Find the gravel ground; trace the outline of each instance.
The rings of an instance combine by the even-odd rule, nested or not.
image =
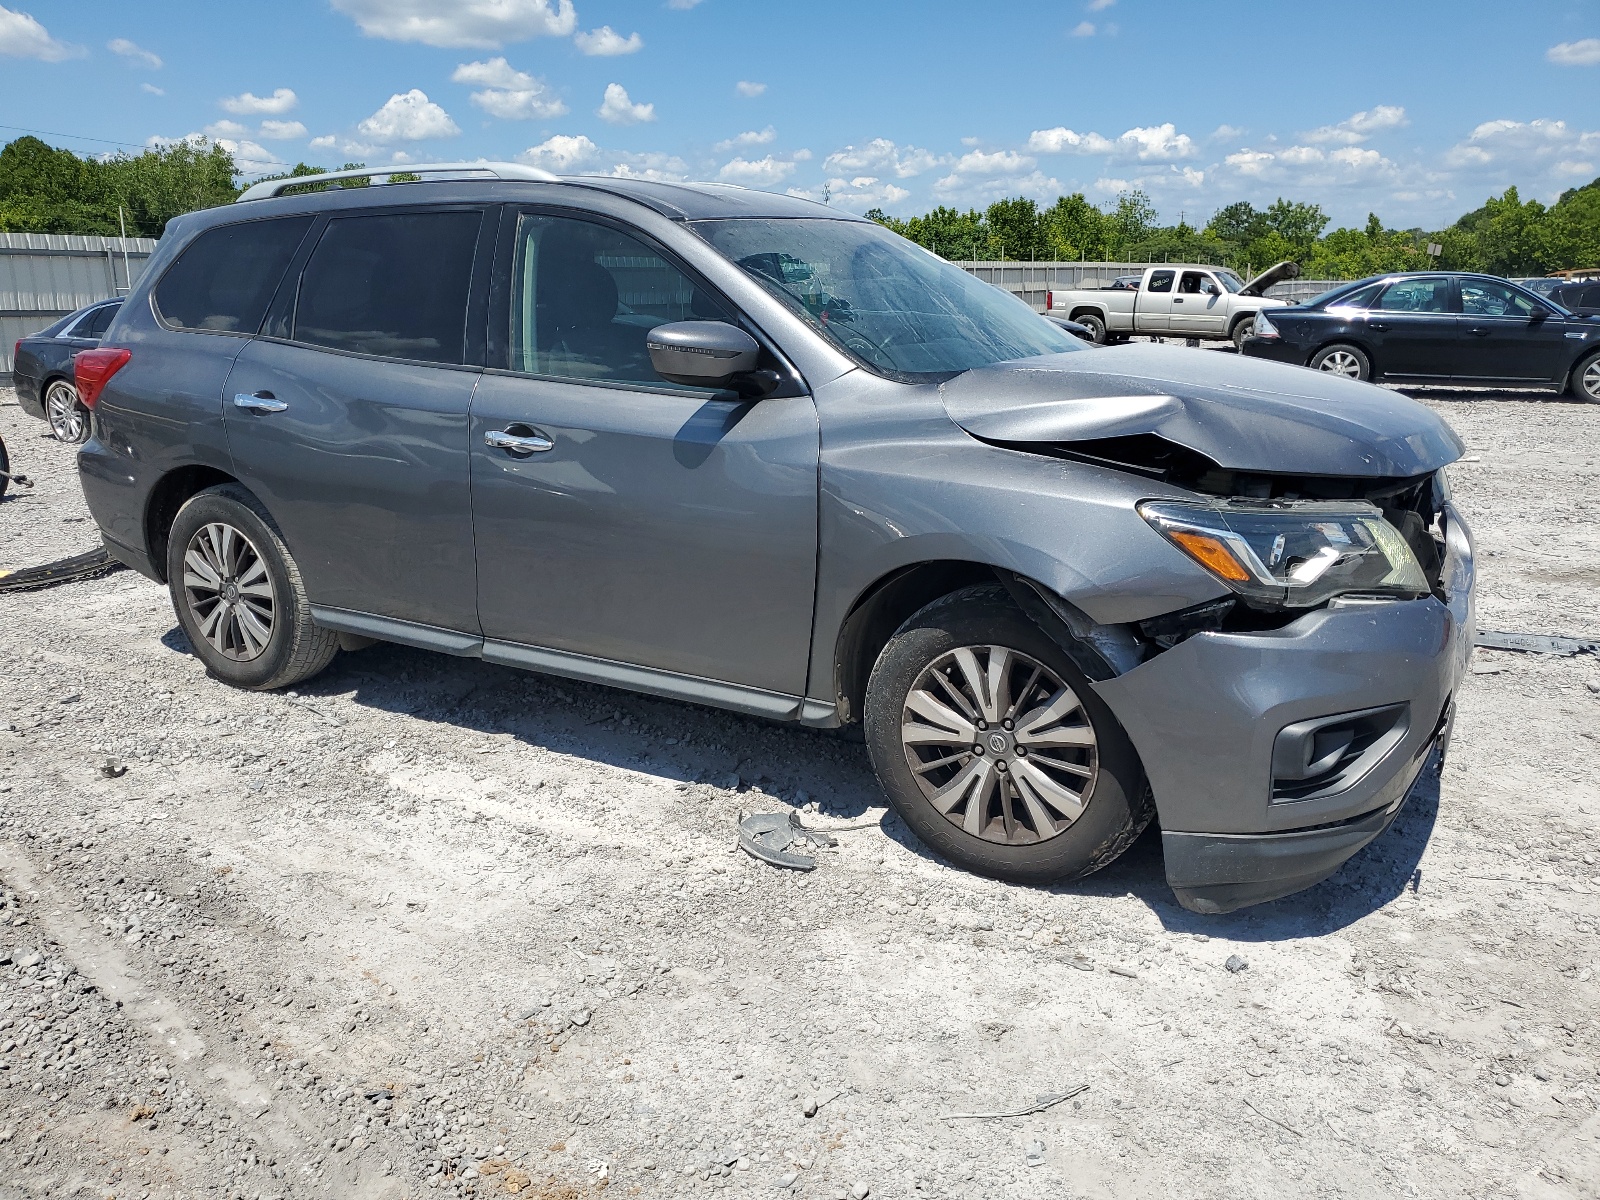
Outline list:
[[[1600,660],[1479,652],[1443,776],[1425,778],[1396,828],[1325,884],[1285,901],[1218,919],[1184,913],[1166,889],[1155,835],[1081,886],[1016,888],[962,874],[925,853],[886,812],[860,748],[816,733],[391,646],[345,655],[297,694],[242,694],[209,680],[186,652],[162,588],[126,572],[0,601],[0,1197],[165,1197],[684,1196],[1069,1198],[1294,1196],[1589,1197],[1600,1195],[1599,838]],[[1483,627],[1600,636],[1600,406],[1482,393],[1428,396],[1473,447],[1451,478],[1480,542]],[[29,565],[94,545],[67,450],[0,393],[0,434],[39,487],[0,501],[0,568]],[[779,872],[732,850],[739,813],[793,809],[841,839],[810,876]],[[1029,1116],[959,1120],[949,1114],[1022,1110],[1071,1090],[1072,1097]]]

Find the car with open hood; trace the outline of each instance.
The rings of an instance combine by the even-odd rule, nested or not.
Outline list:
[[[1203,265],[1165,264],[1147,268],[1141,276],[1120,276],[1108,286],[1090,289],[1048,289],[1045,298],[1045,314],[1078,322],[1091,330],[1090,341],[1115,344],[1134,336],[1176,337],[1188,340],[1232,340],[1237,347],[1249,335],[1258,313],[1289,302],[1265,296],[1267,289],[1281,281],[1300,277],[1300,267],[1292,261],[1283,261],[1245,282],[1229,268]]]
[[[411,168],[427,181],[339,189],[340,175],[257,184],[235,206],[177,217],[99,348],[78,356],[78,385],[94,429],[78,460],[86,498],[113,555],[166,586],[192,650],[215,679],[252,690],[289,687],[323,670],[340,651],[376,638],[859,736],[894,808],[929,848],[964,867],[1023,883],[1076,879],[1107,865],[1158,816],[1170,884],[1189,908],[1215,913],[1281,896],[1321,880],[1391,824],[1427,763],[1443,753],[1471,640],[1472,547],[1443,475],[1463,446],[1435,413],[1373,386],[1280,365],[1149,344],[1092,348],[1016,300],[870,221],[798,199],[723,185],[552,176],[512,164]]]

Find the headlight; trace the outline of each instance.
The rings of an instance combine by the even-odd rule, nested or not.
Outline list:
[[[1319,605],[1336,595],[1357,592],[1415,598],[1431,591],[1418,561],[1399,531],[1386,521],[1377,507],[1362,501],[1233,501],[1210,504],[1147,501],[1139,505],[1140,514],[1172,543],[1246,599],[1274,607],[1305,608]]]
[[[1252,336],[1263,338],[1276,338],[1280,337],[1279,331],[1268,318],[1265,311],[1257,313],[1252,329]]]

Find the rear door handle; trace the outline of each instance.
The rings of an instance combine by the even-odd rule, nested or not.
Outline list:
[[[1381,332],[1386,331],[1391,327],[1388,324],[1375,322],[1371,322],[1368,327],[1372,330]]]
[[[286,402],[277,399],[269,392],[261,391],[253,394],[239,393],[232,398],[235,407],[246,410],[273,413],[284,411],[289,407]]]
[[[1490,335],[1490,329],[1473,327],[1468,331],[1472,336],[1483,337]]]
[[[1183,298],[1179,297],[1175,297],[1173,301],[1174,304],[1179,304],[1184,303]]]
[[[505,450],[516,455],[524,455],[552,450],[555,444],[552,439],[524,425],[514,424],[503,430],[495,430],[487,431],[484,436],[485,444],[491,447]]]

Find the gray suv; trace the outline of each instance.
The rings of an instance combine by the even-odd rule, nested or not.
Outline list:
[[[1110,863],[1159,815],[1169,882],[1191,910],[1216,913],[1278,897],[1323,879],[1390,824],[1433,751],[1442,754],[1471,640],[1471,546],[1441,471],[1463,447],[1426,408],[1370,385],[1271,363],[1154,344],[1092,349],[1001,292],[869,221],[801,200],[728,186],[549,176],[508,165],[402,183],[330,188],[331,176],[258,185],[237,204],[176,219],[99,347],[78,357],[78,383],[94,429],[79,458],[84,491],[113,555],[169,588],[180,624],[210,673],[239,688],[278,689],[315,675],[345,646],[381,639],[862,736],[893,807],[926,843],[960,865],[1017,882],[1072,880]]]

